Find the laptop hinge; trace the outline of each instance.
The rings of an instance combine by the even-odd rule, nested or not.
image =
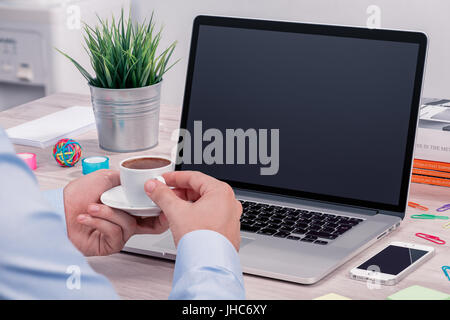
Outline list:
[[[378,209],[373,209],[361,207],[338,204],[330,202],[315,200],[283,195],[279,195],[258,191],[253,191],[235,188],[234,190],[238,199],[258,201],[259,202],[265,202],[277,205],[285,206],[302,207],[327,210],[340,211],[346,213],[351,213],[367,215],[375,215],[379,213]]]

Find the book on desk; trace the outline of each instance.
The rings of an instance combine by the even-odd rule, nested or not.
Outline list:
[[[416,139],[412,176],[411,182],[415,183],[422,183],[441,186],[450,187],[450,131],[446,130],[450,127],[450,100],[437,100],[427,102],[421,106],[420,117]]]

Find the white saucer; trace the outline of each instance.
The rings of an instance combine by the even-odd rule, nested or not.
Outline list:
[[[131,205],[126,198],[121,185],[120,185],[107,191],[102,194],[100,199],[102,203],[108,206],[113,208],[122,210],[134,216],[147,217],[157,216],[161,214],[161,209],[155,204],[145,207],[139,207]]]

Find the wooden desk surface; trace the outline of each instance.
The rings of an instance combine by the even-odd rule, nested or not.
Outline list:
[[[421,212],[412,208],[408,208],[406,217],[400,228],[388,237],[380,241],[342,266],[317,284],[311,285],[302,285],[248,275],[244,276],[247,295],[247,299],[311,299],[332,292],[354,299],[382,299],[399,290],[415,284],[450,293],[450,282],[444,275],[441,269],[442,265],[450,265],[450,229],[443,229],[443,220],[414,220],[408,217],[412,214]],[[92,257],[88,259],[93,268],[110,279],[120,296],[125,299],[166,299],[170,291],[174,265],[172,261],[142,256],[121,253],[106,257]],[[436,252],[434,257],[395,286],[376,289],[369,289],[366,283],[349,279],[348,274],[349,270],[381,249],[391,241],[402,241],[435,246]],[[0,126],[6,129],[30,120],[52,113],[73,105],[91,105],[89,96],[69,94],[57,94],[0,112]],[[35,152],[38,158],[38,168],[35,172],[42,190],[64,187],[70,181],[82,175],[80,164],[73,168],[60,168],[53,159],[50,148],[42,149],[16,145],[16,152]],[[175,143],[170,141],[170,135],[179,125],[180,109],[161,106],[160,141],[158,147],[140,154],[169,155]],[[450,203],[450,188],[412,184],[410,191],[410,200],[429,207],[431,213],[444,203]],[[106,155],[111,159],[111,168],[117,169],[119,161],[131,155],[107,152],[98,148],[96,130],[80,135],[77,139],[83,147],[83,156]],[[447,245],[436,245],[415,236],[416,231],[436,235],[447,241]]]

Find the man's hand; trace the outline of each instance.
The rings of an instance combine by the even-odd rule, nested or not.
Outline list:
[[[199,172],[187,171],[165,173],[163,176],[167,184],[166,185],[156,180],[149,180],[145,185],[145,189],[150,198],[161,208],[169,222],[169,226],[173,234],[175,245],[187,233],[196,230],[206,229],[218,232],[227,238],[234,246],[238,251],[240,243],[240,217],[242,213],[242,207],[240,202],[236,200],[233,190],[229,185]],[[172,191],[168,186],[175,187]]]
[[[111,170],[100,170],[75,180],[68,184],[64,189],[64,205],[68,235],[73,244],[86,256],[103,255],[107,255],[119,252],[124,246],[127,240],[134,234],[151,233],[162,233],[168,229],[168,223],[163,213],[158,217],[147,218],[145,219],[134,217],[122,211],[110,208],[100,203],[100,197],[102,193],[120,184],[120,179],[119,172]]]

